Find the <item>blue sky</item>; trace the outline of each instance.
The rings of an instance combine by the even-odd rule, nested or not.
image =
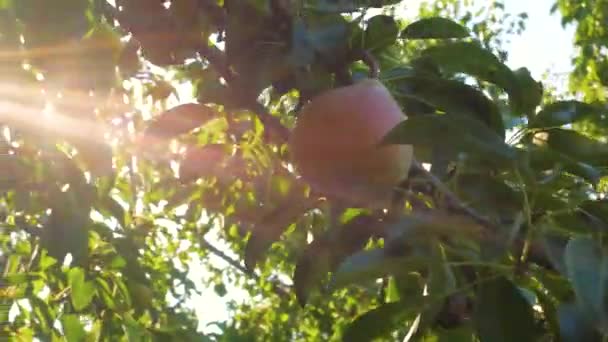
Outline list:
[[[573,45],[574,28],[570,26],[565,29],[561,27],[561,19],[558,13],[551,15],[550,10],[555,0],[505,0],[505,8],[508,12],[517,13],[524,11],[528,13],[529,17],[525,31],[521,36],[513,38],[508,49],[509,53],[508,65],[513,68],[527,67],[535,78],[539,78],[546,70],[551,74],[565,74],[571,70],[571,58],[574,52]]]

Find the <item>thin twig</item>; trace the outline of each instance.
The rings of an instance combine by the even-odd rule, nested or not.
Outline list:
[[[413,166],[421,171],[422,175],[444,196],[450,209],[458,211],[463,213],[470,217],[484,227],[492,230],[496,230],[495,225],[491,221],[479,214],[473,209],[465,205],[442,181],[433,174],[425,169],[418,161],[414,160],[413,162]]]
[[[235,76],[230,68],[225,56],[225,53],[223,52],[215,46],[210,46],[206,44],[201,44],[198,48],[199,54],[208,61],[210,66],[229,84],[233,82],[235,78]]]
[[[369,67],[369,77],[372,78],[377,79],[379,76],[380,70],[380,66],[378,62],[374,56],[368,51],[367,50],[363,50],[361,51],[360,52],[360,57],[363,62]]]
[[[248,270],[247,268],[238,261],[232,258],[218,248],[216,247],[203,237],[200,241],[206,249],[226,262],[231,266],[246,275],[257,281],[261,280],[261,278],[258,274],[253,271]],[[273,290],[274,290],[276,294],[284,298],[289,296],[289,292],[285,289],[285,285],[280,283],[274,282]]]
[[[289,130],[282,124],[278,118],[271,115],[264,106],[256,101],[252,101],[252,103],[246,104],[247,108],[255,113],[264,126],[267,133],[268,140],[280,145],[288,141],[289,134]],[[200,55],[208,61],[210,66],[230,85],[235,83],[237,76],[232,71],[227,63],[225,53],[220,50],[216,47],[212,47],[205,45],[201,45],[198,50]]]
[[[283,125],[277,117],[271,115],[262,104],[254,101],[249,107],[257,116],[264,126],[266,132],[268,140],[280,145],[287,142],[289,138],[290,131]]]
[[[463,213],[471,218],[486,229],[485,239],[495,240],[500,238],[500,231],[498,225],[478,213],[473,209],[467,206],[439,179],[434,175],[423,168],[419,162],[414,160],[413,167],[419,169],[421,173],[444,197],[447,201],[450,209]],[[547,269],[554,270],[555,268],[549,257],[546,254],[543,247],[539,243],[529,242],[527,256],[527,260]],[[522,249],[528,239],[518,237],[514,242],[513,247],[516,249]]]
[[[246,267],[236,260],[232,258],[216,247],[203,237],[200,241],[207,250],[208,250],[225,261],[230,265],[241,272],[251,277],[256,280],[258,280],[261,278],[254,272],[250,272]]]

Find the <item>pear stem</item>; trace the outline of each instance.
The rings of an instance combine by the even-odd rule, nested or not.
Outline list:
[[[379,78],[380,68],[379,64],[377,60],[370,52],[366,50],[362,50],[360,53],[360,57],[363,62],[369,67],[369,77],[374,79],[378,79]]]

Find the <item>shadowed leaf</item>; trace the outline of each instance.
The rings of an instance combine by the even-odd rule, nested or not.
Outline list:
[[[383,139],[384,144],[410,144],[415,146],[429,147],[446,154],[450,154],[454,157],[460,153],[467,153],[480,158],[487,162],[497,165],[509,165],[515,160],[516,156],[515,150],[509,146],[494,132],[485,125],[477,120],[459,115],[421,115],[408,118],[391,130]]]
[[[561,101],[552,103],[546,106],[537,114],[532,118],[529,127],[532,128],[550,128],[563,126],[563,125],[583,120],[592,115],[601,113],[601,109],[593,105],[573,100],[569,101]]]
[[[297,219],[313,206],[316,201],[308,199],[301,198],[296,200],[294,199],[285,201],[285,203],[262,218],[253,228],[245,249],[245,265],[249,270],[253,270],[256,264],[271,245],[278,240],[283,233],[291,224],[295,223]]]
[[[405,75],[394,82],[395,93],[399,96],[413,98],[422,101],[450,114],[457,114],[474,118],[484,123],[501,137],[504,138],[505,134],[505,129],[503,121],[498,108],[495,104],[480,91],[470,86],[458,81],[431,77],[409,76]]]
[[[479,288],[476,300],[474,318],[478,336],[481,342],[490,341],[537,341],[537,335],[535,319],[532,308],[528,302],[523,296],[521,291],[510,281],[505,278],[501,277],[494,279],[482,282]]]
[[[588,237],[578,237],[568,242],[564,254],[564,258],[566,266],[568,279],[570,280],[576,294],[576,301],[584,317],[595,324],[606,324],[606,318],[605,299],[608,292],[608,259],[606,253],[598,242]]]
[[[192,103],[177,106],[162,113],[153,120],[144,132],[144,137],[146,141],[153,142],[157,139],[171,139],[177,136],[191,131],[201,126],[207,122],[217,117],[217,113],[208,106]]]
[[[365,31],[364,40],[364,48],[370,51],[379,50],[393,44],[397,39],[399,32],[399,27],[392,16],[384,15],[378,15],[369,19],[367,23],[367,27]]]
[[[361,341],[362,342],[373,341],[378,338],[386,336],[391,332],[400,327],[408,316],[413,314],[422,307],[422,297],[418,298],[408,298],[407,300],[384,304],[369,311],[359,316],[351,323],[347,327],[342,337],[342,341],[355,342]]]
[[[464,38],[470,35],[467,29],[461,25],[449,19],[441,17],[431,17],[429,18],[425,18],[414,22],[410,24],[402,31],[401,36],[402,38],[413,39],[437,39],[460,38]]]
[[[484,48],[478,43],[472,42],[458,41],[434,46],[427,49],[422,52],[422,56],[430,58],[438,64],[440,68],[449,73],[463,73],[491,83],[495,84],[508,92],[511,97],[518,97],[517,91],[518,81],[512,70],[503,63],[489,50]]]
[[[367,215],[360,215],[351,220],[343,226],[332,229],[324,235],[316,239],[308,246],[297,262],[294,273],[294,284],[297,298],[300,304],[304,306],[313,288],[318,285],[328,272],[332,271],[347,257],[353,253],[363,248],[365,244],[377,229],[378,221],[371,216]]]
[[[181,182],[189,182],[200,178],[217,176],[218,177],[225,175],[223,173],[226,165],[226,161],[230,158],[230,146],[222,144],[211,144],[200,147],[193,147],[188,150],[180,165],[179,176]]]

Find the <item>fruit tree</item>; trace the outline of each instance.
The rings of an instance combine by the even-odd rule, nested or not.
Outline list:
[[[602,134],[608,110],[601,96],[559,98],[522,66],[514,69],[505,64],[504,42],[524,30],[526,15],[505,14],[503,2],[441,0],[421,2],[393,0],[0,0],[0,299],[0,333],[18,341],[295,341],[449,340],[478,341],[602,341],[608,334],[606,239],[608,204],[605,198],[608,147]],[[200,315],[216,314],[209,291],[226,299],[227,319],[209,326],[200,324]]]

